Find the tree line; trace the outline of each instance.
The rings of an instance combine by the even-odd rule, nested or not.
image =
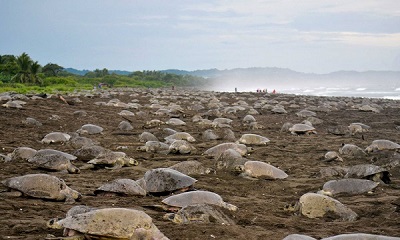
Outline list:
[[[205,79],[201,77],[188,75],[180,75],[158,71],[136,71],[126,76],[114,73],[110,73],[107,68],[97,69],[88,72],[83,76],[73,74],[69,72],[65,71],[64,67],[54,63],[48,63],[42,67],[38,62],[34,60],[25,52],[18,56],[10,55],[0,55],[0,84],[5,85],[22,84],[32,86],[67,85],[79,88],[80,86],[91,87],[95,86],[100,83],[104,83],[108,86],[147,87],[187,86],[197,86],[205,84]]]

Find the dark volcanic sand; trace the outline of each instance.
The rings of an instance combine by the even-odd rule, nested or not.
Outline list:
[[[159,135],[159,128],[144,128],[144,122],[156,118],[166,121],[169,116],[157,116],[150,114],[145,118],[135,116],[130,119],[134,128],[129,134],[124,134],[117,128],[119,123],[125,119],[118,114],[123,108],[94,105],[99,101],[107,101],[111,99],[79,97],[84,102],[71,105],[67,105],[55,97],[41,100],[28,100],[23,109],[0,108],[0,153],[5,154],[11,153],[15,148],[24,146],[36,149],[51,148],[71,153],[74,149],[68,144],[43,144],[39,141],[48,133],[55,131],[74,132],[84,124],[96,124],[104,128],[104,134],[87,136],[99,142],[101,146],[114,150],[121,146],[128,146],[123,151],[140,162],[139,166],[122,168],[117,170],[82,170],[80,174],[69,174],[58,172],[49,173],[64,179],[70,187],[84,194],[83,199],[73,205],[82,204],[98,208],[113,207],[135,208],[143,210],[153,218],[156,225],[165,235],[171,239],[282,239],[289,234],[300,233],[319,238],[345,233],[360,232],[400,237],[400,212],[396,212],[396,206],[391,203],[400,196],[400,167],[392,168],[392,183],[388,185],[381,184],[373,193],[354,196],[340,196],[336,198],[359,214],[359,219],[353,222],[342,222],[329,217],[317,219],[312,219],[284,210],[285,205],[295,203],[303,193],[319,191],[325,182],[339,177],[321,178],[319,172],[321,168],[331,166],[348,166],[375,161],[384,164],[387,160],[376,154],[360,159],[352,159],[344,156],[344,162],[322,162],[321,159],[328,150],[338,151],[342,143],[352,143],[365,149],[374,139],[388,139],[400,143],[400,130],[395,130],[396,124],[400,124],[400,102],[385,100],[372,100],[385,108],[380,113],[364,112],[345,106],[325,112],[319,110],[316,116],[325,122],[315,126],[319,134],[312,135],[294,136],[287,132],[279,132],[284,122],[298,123],[305,120],[294,113],[307,107],[316,107],[328,100],[339,101],[339,98],[307,97],[279,94],[266,96],[253,93],[214,93],[220,100],[231,104],[244,99],[251,107],[256,99],[276,100],[283,103],[288,114],[275,114],[268,110],[258,110],[263,114],[254,116],[266,129],[249,130],[241,126],[241,120],[246,114],[246,110],[223,116],[233,119],[233,130],[237,139],[244,133],[256,133],[269,138],[272,141],[265,146],[254,146],[255,151],[246,158],[267,162],[285,171],[290,176],[284,180],[264,180],[254,181],[238,177],[228,172],[219,171],[215,174],[194,176],[198,181],[195,185],[196,189],[212,191],[221,195],[225,201],[238,206],[239,211],[230,213],[237,225],[203,224],[178,225],[163,219],[164,212],[142,207],[146,205],[159,204],[164,196],[129,197],[117,196],[93,196],[93,191],[105,182],[118,178],[130,178],[135,180],[141,177],[146,170],[158,167],[166,167],[188,159],[201,161],[208,167],[213,167],[213,160],[202,155],[205,150],[224,141],[222,140],[206,142],[201,140],[201,132],[207,129],[195,125],[190,118],[198,112],[185,109],[196,100],[194,95],[179,97],[174,100],[164,99],[168,104],[170,100],[179,104],[186,110],[179,117],[188,124],[180,127],[161,125],[192,134],[198,140],[194,145],[198,150],[196,154],[184,155],[164,155],[139,152],[135,149],[142,144],[137,136],[144,131],[149,131]],[[42,239],[48,234],[62,236],[62,230],[47,229],[45,222],[55,217],[63,217],[71,206],[64,203],[24,197],[17,198],[0,197],[0,236],[6,239]],[[27,161],[1,163],[1,179],[32,173],[48,173],[44,170],[35,169]],[[363,134],[337,136],[327,133],[328,126],[339,125],[347,126],[353,122],[362,122],[372,127],[371,131]],[[129,93],[111,96],[127,103],[136,98],[144,106],[152,98],[177,93],[171,92],[145,91],[137,97],[130,97]],[[38,127],[27,126],[21,122],[28,117],[33,117],[44,124]],[[76,118],[72,113],[78,110],[87,110],[88,116]],[[60,120],[49,119],[53,114],[60,115]],[[148,113],[154,110],[143,107],[140,111]],[[77,161],[76,166],[81,166],[85,163]],[[297,107],[290,107],[290,103],[297,103]],[[352,99],[360,104],[362,99]],[[343,97],[344,102],[351,99]],[[135,113],[139,110],[128,109]],[[208,110],[199,110],[200,114]],[[73,98],[64,96],[68,100]]]

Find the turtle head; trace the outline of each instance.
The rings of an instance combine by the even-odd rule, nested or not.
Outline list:
[[[332,197],[333,196],[332,192],[324,190],[321,190],[317,192],[319,194],[328,196]]]
[[[234,166],[232,171],[234,172],[232,173],[238,174],[238,175],[244,172],[245,170],[245,169],[244,165],[237,165],[235,166]]]
[[[68,167],[67,171],[70,173],[75,174],[79,174],[80,173],[80,169],[77,167],[72,165]]]
[[[132,158],[128,158],[126,162],[126,165],[129,166],[136,166],[140,163],[138,161]]]
[[[232,204],[226,203],[225,202],[224,207],[231,211],[237,211],[238,209],[238,207]]]
[[[63,228],[59,223],[59,221],[63,218],[52,218],[54,219],[50,219],[49,222],[48,220],[46,224],[48,228],[58,229],[62,229]]]

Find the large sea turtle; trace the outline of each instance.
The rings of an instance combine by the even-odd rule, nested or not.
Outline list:
[[[141,146],[137,147],[137,150],[140,151],[150,152],[159,153],[168,154],[169,150],[169,145],[165,143],[157,141],[147,141],[144,146]]]
[[[293,135],[306,134],[315,134],[317,133],[314,127],[310,126],[309,125],[300,123],[301,124],[294,124],[291,128],[290,126],[289,130]]]
[[[69,134],[60,132],[53,132],[44,136],[44,138],[40,141],[43,143],[49,144],[50,143],[63,143],[69,141],[71,137]]]
[[[393,237],[381,235],[377,235],[364,233],[351,233],[347,234],[342,234],[329,237],[325,238],[320,239],[322,240],[400,240],[400,237]]]
[[[145,196],[146,194],[146,190],[141,187],[138,183],[137,181],[130,179],[118,179],[111,181],[101,186],[93,192],[97,195],[106,194],[106,195],[110,193],[121,195],[136,196]]]
[[[396,143],[392,141],[383,139],[378,139],[380,140],[375,140],[364,150],[368,153],[376,151],[389,150],[400,150],[400,144]]]
[[[180,191],[184,191],[188,190],[193,187],[193,184],[198,181],[191,177],[176,170],[168,168],[157,168],[149,170],[144,174],[143,178],[138,180],[139,184],[145,189],[147,193],[166,193]]]
[[[254,179],[284,179],[288,177],[288,175],[283,171],[269,164],[259,161],[247,161],[242,165],[238,165],[235,169],[238,174],[239,172],[241,176],[248,177]]]
[[[291,234],[282,239],[283,240],[317,240],[317,239],[306,235],[300,234]]]
[[[169,153],[180,154],[188,154],[196,150],[196,148],[190,144],[190,143],[185,140],[175,140],[170,144],[169,149]]]
[[[338,161],[343,162],[343,160],[336,151],[328,151],[324,156],[324,160],[322,161],[329,162],[334,161]]]
[[[235,211],[238,209],[237,206],[224,202],[221,196],[213,192],[205,191],[189,191],[191,192],[186,192],[170,196],[161,201],[167,206],[178,208],[182,208],[190,205],[201,204],[208,204],[220,206],[230,210]]]
[[[215,223],[226,225],[234,225],[235,223],[228,215],[224,213],[222,207],[214,205],[204,204],[197,204],[193,205],[186,206],[175,213],[168,213],[164,215],[164,219],[166,219],[178,224],[201,223],[210,223],[217,224]]]
[[[247,154],[249,149],[249,148],[245,146],[247,145],[234,143],[232,142],[228,142],[230,143],[222,143],[210,148],[204,152],[205,155],[212,156],[216,158],[218,158],[224,151],[228,149],[232,149],[236,151],[242,155],[243,156]]]
[[[80,172],[79,168],[72,164],[69,158],[63,155],[57,154],[48,154],[40,157],[36,157],[36,155],[32,158],[29,159],[28,162],[32,163],[37,166],[36,167],[52,171],[68,171],[68,173],[80,173]]]
[[[159,240],[167,240],[168,238],[164,236],[154,224],[151,217],[144,212],[139,210],[123,208],[104,208],[70,216],[60,220],[58,219],[52,219],[48,221],[47,226],[51,228],[59,229],[66,228],[65,235],[70,237],[72,236],[77,237],[74,239],[95,239],[128,239]]]
[[[76,131],[77,133],[82,134],[90,134],[88,135],[96,134],[100,134],[102,133],[104,129],[101,127],[97,125],[91,124],[86,124],[82,126],[81,127],[81,128]]]
[[[92,164],[98,167],[104,167],[108,169],[118,169],[124,166],[136,166],[138,165],[138,161],[134,159],[127,156],[126,153],[122,152],[116,152],[110,151],[100,155],[86,163],[91,164]]]
[[[360,194],[371,191],[378,186],[379,183],[369,180],[362,179],[346,178],[348,179],[331,180],[325,183],[323,186],[322,190],[317,193],[320,193],[325,195],[332,196],[342,194],[355,195]]]
[[[164,138],[166,141],[166,143],[171,143],[176,140],[185,140],[189,142],[194,142],[196,141],[194,137],[190,134],[186,132],[177,132]]]
[[[337,200],[328,196],[320,194],[314,193],[307,193],[302,195],[299,200],[293,208],[289,207],[288,210],[300,211],[301,214],[309,218],[319,218],[324,217],[328,215],[332,217],[335,217],[342,221],[355,221],[359,216],[352,210]]]
[[[26,160],[34,156],[37,152],[38,151],[34,149],[29,147],[16,147],[13,152],[10,154],[11,160]]]
[[[356,158],[365,157],[366,155],[365,151],[359,147],[353,144],[343,144],[341,148],[339,149],[339,153],[343,155],[345,155],[349,157],[354,157]]]
[[[348,127],[349,130],[352,135],[356,134],[357,133],[361,133],[368,132],[371,128],[371,127],[365,124],[361,123],[351,123]]]
[[[266,144],[271,141],[267,138],[263,136],[256,134],[243,134],[240,138],[237,143],[239,143],[249,145],[266,145]]]
[[[155,141],[159,141],[157,137],[153,134],[149,132],[146,131],[142,133],[139,136],[139,140],[140,142]]]
[[[355,165],[350,167],[347,172],[345,176],[345,178],[362,178],[384,183],[388,184],[391,180],[390,179],[388,170],[385,168],[371,164],[358,164],[360,165]]]
[[[180,162],[173,165],[168,168],[170,168],[178,171],[184,174],[189,175],[210,174],[208,173],[214,172],[214,170],[210,168],[206,168],[201,162],[194,160],[189,160],[181,162]]]
[[[68,187],[63,180],[51,175],[45,174],[28,174],[26,175],[9,178],[2,181],[2,184],[7,187],[11,190],[16,190],[15,196],[20,196],[23,194],[32,197],[37,198],[50,199],[60,201],[64,201],[67,203],[72,203],[81,198],[81,194],[78,192]]]

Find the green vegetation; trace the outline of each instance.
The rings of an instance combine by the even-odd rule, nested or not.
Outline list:
[[[0,55],[0,92],[14,91],[19,93],[42,92],[68,92],[76,90],[88,90],[99,86],[108,88],[119,87],[157,88],[174,86],[181,87],[191,87],[200,86],[205,84],[205,79],[201,77],[186,75],[179,75],[171,73],[166,73],[158,71],[137,71],[127,75],[119,75],[114,72],[110,73],[106,68],[87,72],[84,76],[73,74],[65,71],[63,67],[53,63],[49,63],[42,67],[37,61],[32,60],[28,54],[23,53],[19,56],[7,55]]]

